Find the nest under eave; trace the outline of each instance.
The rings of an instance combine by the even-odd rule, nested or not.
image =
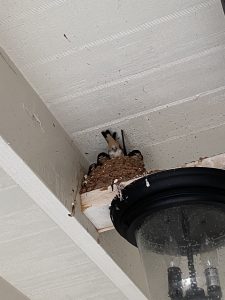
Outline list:
[[[98,166],[94,169],[89,176],[85,176],[84,180],[82,184],[80,193],[85,193],[97,189],[102,189],[102,190],[106,189],[116,181],[118,183],[122,182],[147,174],[144,164],[143,160],[138,157],[134,156],[128,157],[130,156],[123,156],[111,159],[106,161],[102,166]]]

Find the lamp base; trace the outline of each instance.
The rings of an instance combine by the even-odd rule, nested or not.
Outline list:
[[[152,244],[152,250],[159,253],[173,254],[173,250],[168,248],[168,231],[175,233],[177,246],[181,255],[186,255],[186,250],[187,242],[184,237],[181,219],[184,214],[189,221],[190,226],[189,238],[194,255],[198,253],[202,244],[203,233],[212,240],[215,247],[225,244],[225,170],[209,168],[180,168],[156,173],[137,180],[123,189],[121,195],[114,198],[111,205],[110,214],[113,223],[117,231],[128,241],[137,247],[135,234],[138,228],[140,228],[147,219],[151,218],[151,230],[148,230],[148,238],[149,244]]]

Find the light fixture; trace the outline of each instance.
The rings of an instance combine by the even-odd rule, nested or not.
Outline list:
[[[223,246],[225,245],[225,171],[211,168],[181,168],[156,173],[137,180],[123,189],[120,195],[113,199],[110,210],[111,219],[117,231],[130,243],[138,247],[145,269],[149,286],[151,300],[164,300],[168,299],[177,300],[187,299],[194,300],[221,300],[225,294],[225,275],[224,271],[225,253]]]

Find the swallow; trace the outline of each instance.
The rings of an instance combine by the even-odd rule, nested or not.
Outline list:
[[[96,163],[92,163],[89,167],[87,175],[89,176],[93,171],[95,168],[96,170],[97,164]]]
[[[124,155],[122,150],[119,144],[116,140],[116,133],[111,134],[109,130],[106,130],[101,132],[103,136],[106,140],[108,144],[108,153],[111,159],[112,158],[119,157]]]
[[[143,160],[143,156],[139,150],[135,150],[131,151],[128,155],[128,156],[137,158],[141,160]]]
[[[110,159],[110,158],[109,154],[105,153],[106,152],[102,152],[98,154],[97,159],[97,165],[103,165],[106,161]]]

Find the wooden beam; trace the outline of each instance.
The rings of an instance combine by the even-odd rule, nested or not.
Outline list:
[[[77,188],[77,181],[83,168],[87,168],[87,163],[77,149],[73,147],[69,138],[63,129],[38,96],[22,76],[14,64],[9,59],[2,49],[0,49],[0,94],[1,98],[0,121],[0,134],[3,138],[39,177],[69,210]]]
[[[5,278],[0,277],[0,286],[1,296],[3,299],[14,300],[12,299],[21,300],[29,300],[29,298],[28,297],[24,295],[19,291],[12,285],[7,281],[3,279]]]
[[[113,192],[111,186],[104,190],[99,189],[88,192],[81,195],[81,206],[83,212],[96,228],[99,232],[103,232],[114,228],[109,215],[109,207],[113,198],[118,194],[117,186],[115,184]],[[225,153],[220,155],[215,156],[208,158],[201,158],[197,161],[188,163],[182,167],[209,167],[214,168],[225,169]],[[122,183],[122,186],[126,186],[138,178],[131,180]]]
[[[83,168],[86,164],[84,159],[77,149],[73,147],[69,138],[56,120],[51,114],[38,96],[25,80],[17,69],[8,58],[4,52],[0,48],[0,94],[1,98],[0,121],[0,165],[13,179],[33,200],[72,240],[97,266],[115,285],[129,300],[146,300],[146,298],[137,287],[96,241],[98,234],[92,224],[77,211],[74,218],[68,216],[73,201],[77,199],[75,195],[79,188],[79,183]]]

